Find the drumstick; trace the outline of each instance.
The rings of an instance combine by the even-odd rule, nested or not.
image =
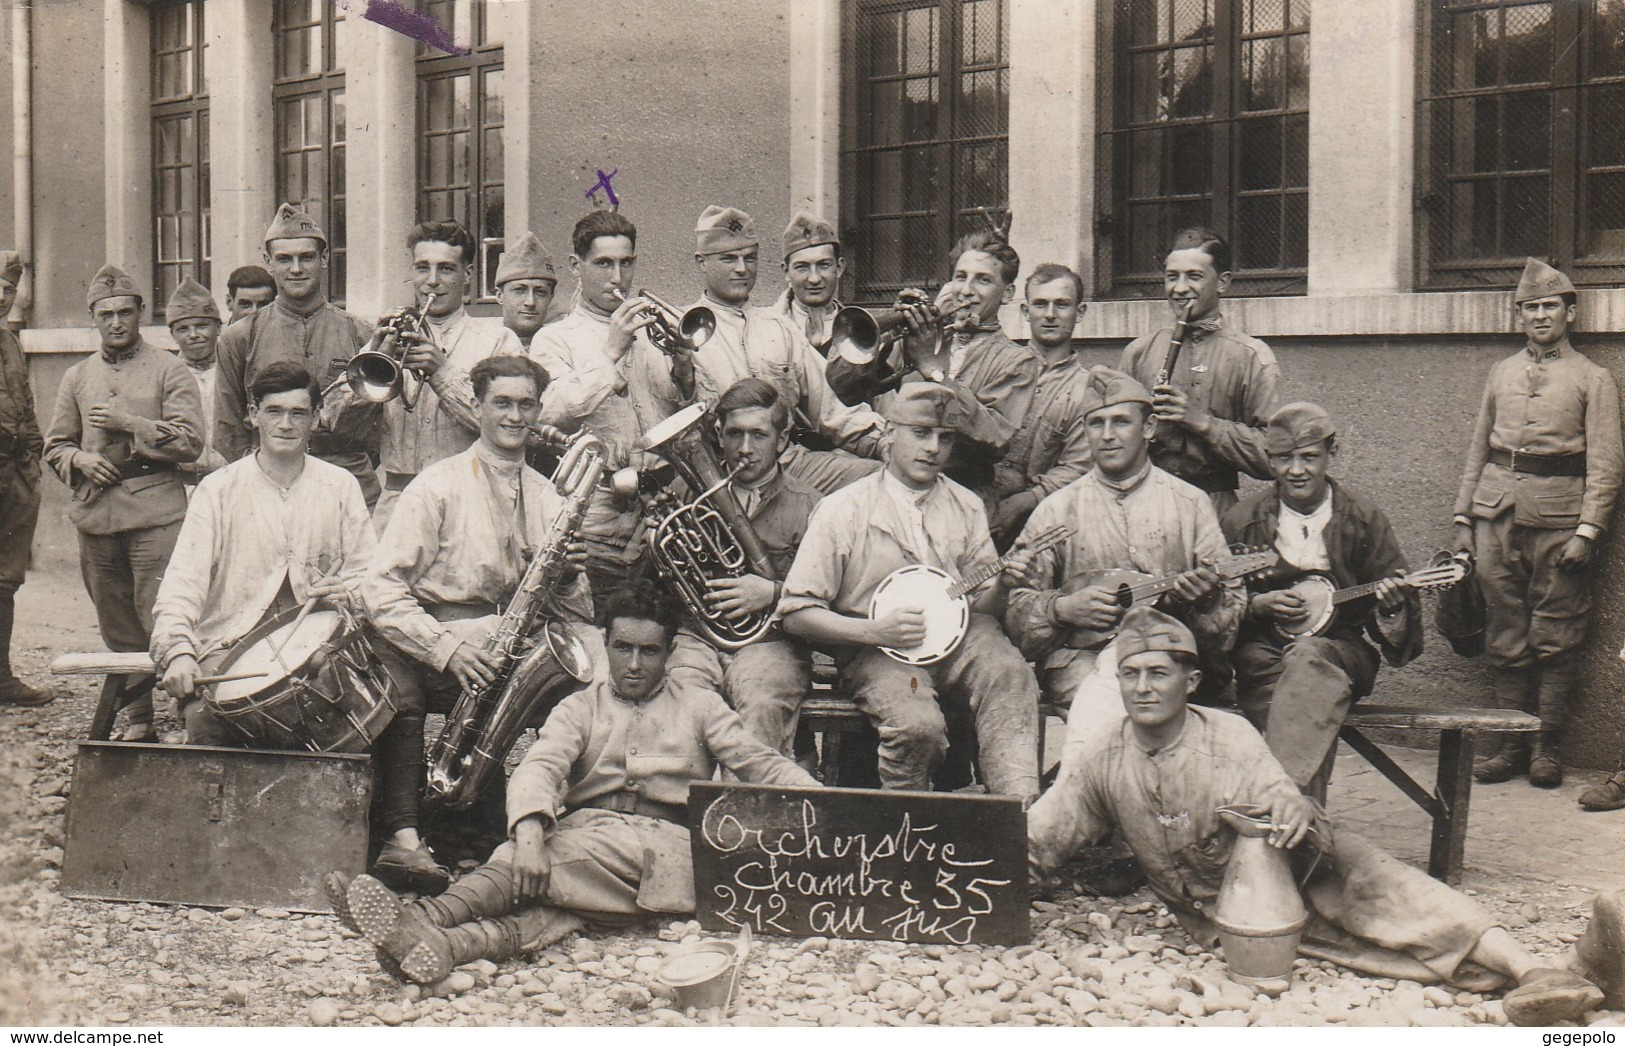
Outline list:
[[[270,649],[272,655],[285,674],[292,675],[292,670],[282,658],[282,649],[297,633],[301,625],[320,599],[316,596],[311,596],[306,600],[281,643],[273,644]]]
[[[218,675],[197,677],[193,681],[194,685],[212,685],[227,682],[266,677],[271,673],[267,671],[248,671],[250,672],[232,673]]]

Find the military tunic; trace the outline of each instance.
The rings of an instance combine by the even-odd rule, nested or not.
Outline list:
[[[1082,398],[1090,369],[1073,353],[1056,362],[1044,361],[1025,420],[1012,439],[995,472],[995,488],[999,501],[999,517],[1007,521],[1004,531],[1013,537],[1042,500],[1087,473],[1093,461],[1088,444]]]
[[[16,333],[0,327],[0,589],[13,590],[23,582],[30,560],[30,551],[40,508],[40,462],[43,440],[35,412],[27,370],[27,361]]]
[[[1176,424],[1160,424],[1152,444],[1152,461],[1159,467],[1213,495],[1216,509],[1223,512],[1235,503],[1240,473],[1263,479],[1271,479],[1262,429],[1280,405],[1278,386],[1281,372],[1273,353],[1265,343],[1229,325],[1219,312],[1192,323],[1171,383],[1187,393],[1193,405],[1205,410],[1212,420],[1209,432],[1201,438]],[[1134,340],[1124,351],[1119,367],[1149,388],[1154,387],[1173,333],[1171,327]]]
[[[1595,539],[1607,528],[1625,465],[1618,390],[1612,374],[1574,350],[1566,340],[1544,349],[1531,345],[1495,365],[1487,381],[1454,511],[1457,521],[1473,523],[1480,585],[1486,600],[1486,655],[1497,668],[1523,668],[1567,659],[1584,639],[1592,604],[1588,572],[1565,572],[1555,566],[1563,545],[1574,534]],[[1573,475],[1547,475],[1520,470],[1512,452],[1537,458],[1564,459],[1578,464]]]

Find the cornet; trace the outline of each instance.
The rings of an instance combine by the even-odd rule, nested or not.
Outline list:
[[[705,344],[715,332],[717,322],[714,312],[706,306],[697,306],[681,312],[646,289],[640,289],[637,295],[646,300],[653,322],[648,329],[649,339],[659,350],[668,355],[674,355],[678,352],[693,352]],[[611,288],[613,294],[624,303],[628,298],[618,287]]]
[[[850,306],[838,310],[832,322],[829,361],[826,376],[837,397],[848,406],[857,406],[894,387],[908,371],[916,369],[925,374],[940,378],[946,364],[945,343],[949,331],[963,328],[969,320],[969,303],[961,304],[957,309],[944,313],[935,303],[925,302],[937,325],[935,343],[928,357],[918,360],[899,358],[894,349],[912,334],[902,309],[891,309],[879,320],[862,307]]]
[[[379,329],[383,334],[379,349],[359,352],[349,361],[343,379],[357,398],[372,403],[383,403],[400,397],[406,410],[413,410],[420,395],[423,379],[415,372],[401,363],[406,350],[390,351],[400,345],[400,334],[411,333],[422,337],[438,348],[427,317],[437,295],[429,292],[421,306],[408,308],[383,323]],[[337,386],[337,380],[329,389]]]

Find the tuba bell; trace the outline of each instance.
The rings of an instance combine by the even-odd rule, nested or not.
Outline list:
[[[706,600],[707,581],[753,575],[779,580],[766,552],[728,485],[738,469],[725,473],[714,449],[698,429],[708,413],[708,405],[696,402],[647,431],[642,447],[666,459],[685,480],[691,499],[685,503],[667,490],[653,496],[646,507],[646,541],[658,573],[671,591],[681,600],[695,628],[720,651],[735,652],[754,642],[767,632],[773,622],[771,609],[733,619],[713,609]]]

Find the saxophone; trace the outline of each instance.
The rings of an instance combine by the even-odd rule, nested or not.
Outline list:
[[[426,799],[454,809],[469,806],[502,766],[518,737],[539,711],[592,679],[591,657],[582,642],[550,610],[549,597],[567,567],[567,547],[576,537],[605,466],[605,449],[597,438],[582,432],[571,441],[554,475],[554,484],[567,502],[555,518],[542,545],[532,557],[499,624],[484,646],[485,652],[500,655],[501,667],[491,685],[463,689],[430,753],[425,785]]]
[[[733,620],[711,608],[706,601],[707,580],[755,575],[778,581],[766,552],[728,485],[734,474],[724,472],[715,452],[697,428],[707,415],[707,404],[694,403],[649,430],[644,437],[644,448],[665,458],[683,478],[693,499],[685,503],[667,491],[650,500],[645,515],[648,550],[660,576],[683,603],[695,628],[716,648],[734,653],[762,637],[772,625],[772,609]]]

